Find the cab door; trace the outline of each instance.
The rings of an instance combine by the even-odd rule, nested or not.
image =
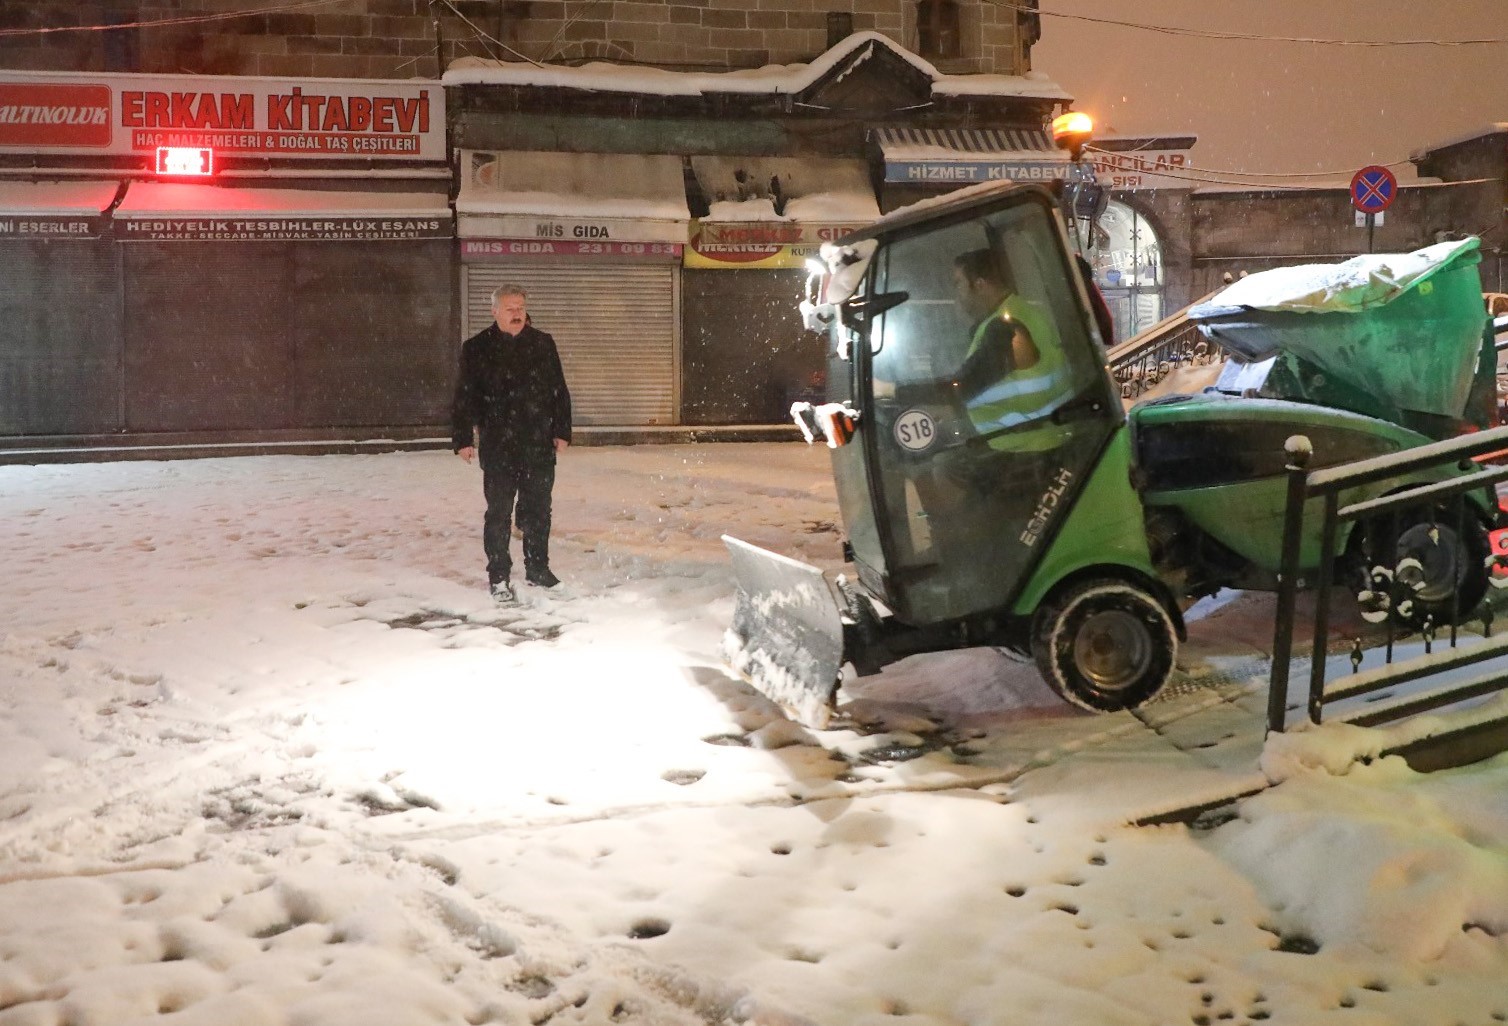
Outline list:
[[[933,623],[1007,607],[1021,591],[1124,415],[1089,325],[1088,300],[1071,260],[1059,220],[1045,195],[1024,190],[1001,206],[899,234],[884,241],[871,266],[872,298],[896,302],[871,323],[866,351],[854,353],[867,389],[864,458],[883,568],[880,581],[866,581],[906,623]],[[979,287],[959,284],[965,264],[998,280],[1002,297],[981,316]]]

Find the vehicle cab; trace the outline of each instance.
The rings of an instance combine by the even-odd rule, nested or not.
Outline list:
[[[860,426],[851,443],[832,449],[839,499],[860,582],[899,618],[916,626],[1012,606],[1125,417],[1108,373],[1090,302],[1051,193],[1037,186],[1000,186],[997,182],[913,206],[823,248],[824,264],[803,307],[809,324],[829,329],[827,424],[844,417]]]

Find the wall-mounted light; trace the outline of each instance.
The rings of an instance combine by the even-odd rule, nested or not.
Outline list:
[[[155,173],[160,176],[183,177],[207,177],[213,175],[213,150],[206,147],[176,147],[166,146],[157,148],[156,153]]]

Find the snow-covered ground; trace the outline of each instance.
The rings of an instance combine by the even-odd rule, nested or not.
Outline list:
[[[1395,758],[1349,765],[1376,737],[1339,724],[1262,743],[1268,597],[1227,595],[1202,607],[1174,694],[1132,715],[1080,715],[1049,694],[1031,670],[989,650],[912,660],[845,689],[855,727],[814,733],[795,727],[723,671],[716,653],[733,608],[723,531],[830,568],[841,561],[826,451],[793,444],[572,448],[560,463],[554,564],[570,590],[503,612],[487,602],[480,564],[480,473],[446,452],[0,468],[0,1026],[508,1024],[1083,1024],[1248,1023],[1479,1026],[1508,1021],[1508,758],[1421,777]],[[1137,828],[1130,822],[1182,803],[1259,787],[1225,822]]]

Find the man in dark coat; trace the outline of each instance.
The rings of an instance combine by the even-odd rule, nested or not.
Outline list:
[[[469,463],[479,447],[486,503],[483,538],[491,594],[500,602],[512,602],[510,536],[515,504],[521,533],[527,583],[549,589],[560,583],[549,567],[548,550],[556,456],[571,443],[571,402],[553,337],[532,327],[527,314],[525,289],[506,284],[493,292],[492,307],[495,323],[463,343],[452,413],[452,449]]]

